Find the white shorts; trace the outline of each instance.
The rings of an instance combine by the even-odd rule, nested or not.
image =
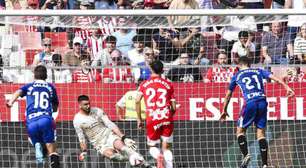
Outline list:
[[[115,150],[114,146],[114,142],[118,139],[121,140],[121,138],[117,135],[112,132],[108,135],[108,136],[99,140],[99,142],[97,142],[93,145],[95,149],[103,155],[104,151],[107,149],[111,149]]]

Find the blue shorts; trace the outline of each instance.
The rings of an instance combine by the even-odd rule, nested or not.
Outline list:
[[[238,127],[245,128],[247,128],[254,122],[257,128],[264,128],[266,127],[267,119],[267,104],[268,106],[266,99],[258,99],[260,100],[256,100],[248,102],[243,106],[240,116],[237,122]]]
[[[31,140],[33,145],[38,142],[39,143],[54,143],[55,141],[56,136],[55,125],[53,118],[49,116],[43,116],[33,120],[29,121],[28,119],[27,124],[27,131],[29,136]]]

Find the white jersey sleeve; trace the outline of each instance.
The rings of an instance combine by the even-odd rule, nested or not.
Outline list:
[[[80,143],[86,143],[86,139],[83,131],[81,127],[81,122],[79,121],[82,121],[77,118],[79,118],[78,113],[74,118],[73,123],[74,127]]]

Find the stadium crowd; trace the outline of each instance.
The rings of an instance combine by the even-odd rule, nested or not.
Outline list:
[[[51,27],[13,24],[0,26],[0,51],[2,72],[1,73],[1,82],[27,83],[33,79],[30,68],[39,64],[48,65],[48,81],[58,83],[83,82],[128,83],[146,79],[151,75],[148,66],[155,58],[161,60],[166,66],[164,75],[173,81],[184,82],[228,82],[235,70],[238,58],[246,56],[252,59],[253,64],[263,65],[282,64],[296,64],[293,68],[289,67],[284,74],[278,67],[271,67],[272,72],[283,74],[283,79],[288,82],[306,82],[306,75],[304,75],[306,59],[306,19],[299,16],[288,16],[288,22],[274,22],[267,24],[243,24],[239,22],[239,17],[235,17],[237,24],[222,26],[213,26],[193,28],[183,27],[178,28],[174,25],[191,20],[193,16],[168,17],[169,28],[136,29],[128,28],[123,25],[137,25],[126,17],[101,19],[100,28],[83,28],[95,21],[96,17],[81,17],[73,17],[73,22],[81,28],[68,28],[58,25]],[[268,1],[262,0],[18,0],[0,0],[0,9],[38,9],[45,10],[68,9],[79,9],[83,10],[94,9],[232,9],[289,8],[306,8],[306,2],[302,0],[273,0]],[[35,21],[36,17],[28,16],[24,18],[27,22]],[[206,22],[215,22],[219,17],[206,18]],[[13,69],[8,67],[20,67]],[[19,68],[28,67],[29,69]]]

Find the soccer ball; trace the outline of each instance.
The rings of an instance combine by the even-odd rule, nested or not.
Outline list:
[[[133,154],[129,157],[129,161],[131,166],[138,166],[142,164],[144,160],[143,156],[139,155],[141,154],[135,153]]]

